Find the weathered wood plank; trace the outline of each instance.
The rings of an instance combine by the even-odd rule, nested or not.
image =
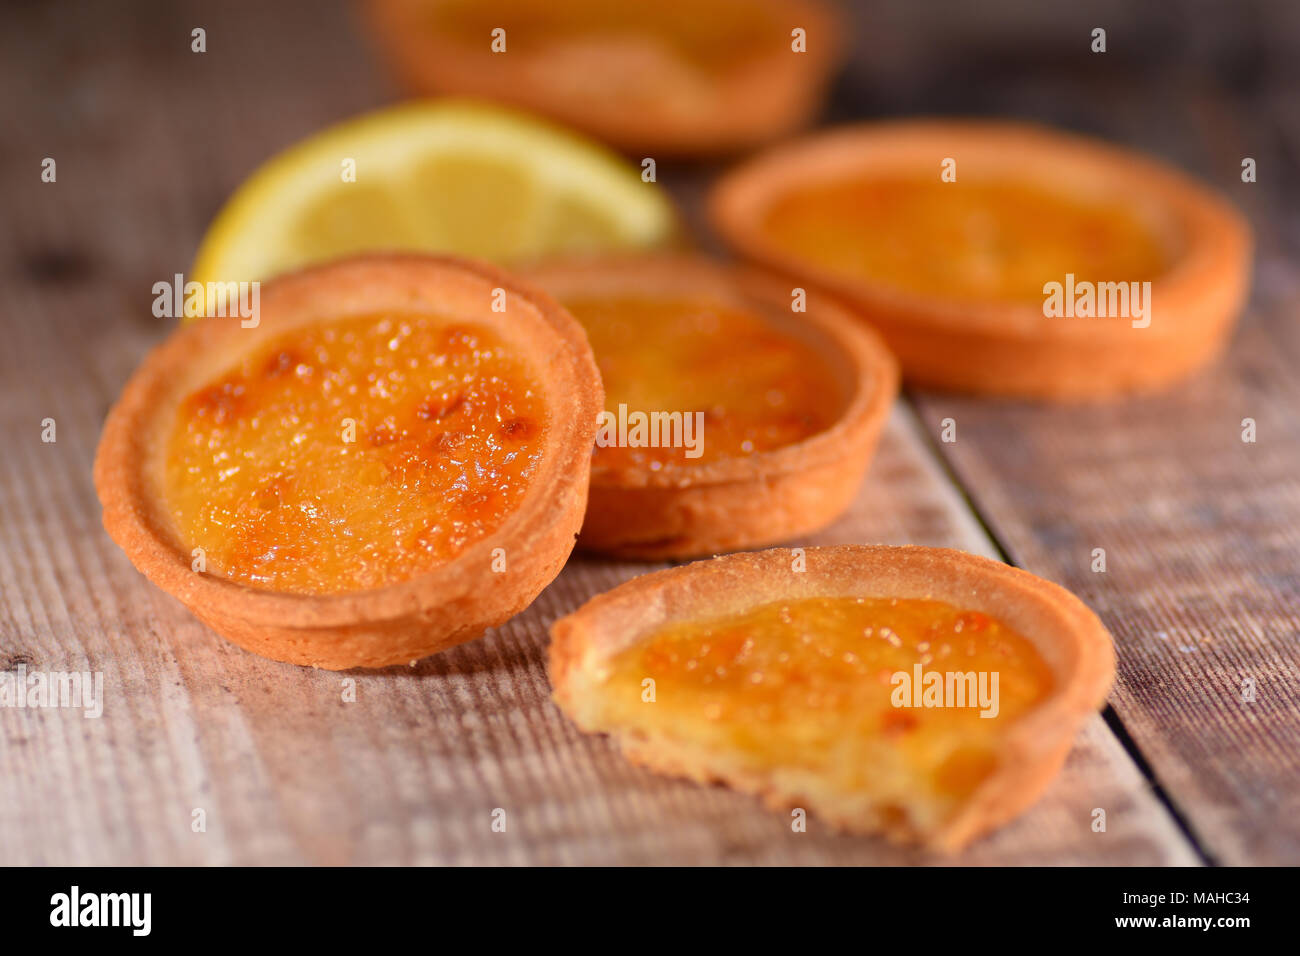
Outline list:
[[[937,433],[942,418],[955,419],[958,439],[945,449],[980,510],[1016,564],[1060,582],[1082,596],[1104,619],[1119,643],[1119,684],[1114,700],[1118,715],[1178,808],[1215,858],[1227,863],[1294,863],[1300,856],[1295,780],[1300,779],[1300,643],[1300,483],[1295,476],[1300,442],[1293,413],[1300,403],[1292,372],[1300,353],[1283,347],[1288,337],[1275,331],[1281,322],[1293,322],[1300,298],[1256,312],[1223,365],[1166,396],[1097,409],[1055,409],[985,403],[928,395],[919,399],[928,425]],[[1242,443],[1242,419],[1255,418],[1260,436],[1255,444]],[[1091,570],[1097,548],[1105,549],[1106,573]],[[1257,700],[1243,702],[1243,681],[1255,681]]]
[[[35,670],[102,669],[106,683],[105,715],[90,721],[71,711],[0,711],[3,752],[24,754],[0,781],[0,858],[6,862],[469,863],[653,862],[874,863],[925,862],[927,858],[870,840],[842,837],[813,824],[807,834],[792,835],[785,820],[741,795],[654,776],[625,763],[606,739],[580,736],[549,702],[544,666],[545,624],[595,594],[651,566],[576,560],[533,607],[488,638],[410,668],[360,676],[311,671],[262,660],[226,644],[142,580],[92,526],[96,509],[86,475],[90,454],[79,442],[45,446],[12,435],[25,449],[17,476],[6,472],[0,504],[6,611],[0,646]],[[972,848],[962,862],[1058,863],[1075,862],[1193,863],[1196,858],[1099,717],[1091,722],[1050,794],[1023,819]],[[872,476],[846,520],[808,542],[907,541],[991,550],[910,427],[907,410],[899,407]],[[47,503],[37,504],[35,488],[50,485],[48,451],[70,458]],[[1090,832],[1092,808],[1108,809],[1109,833]],[[490,832],[491,813],[506,808],[510,828],[505,835]],[[194,808],[207,812],[207,833],[189,832]],[[356,703],[342,702],[346,679],[356,680]]]
[[[1297,194],[1294,183],[1300,115],[1295,99],[1263,94],[1245,102],[1200,90],[1192,94],[1165,89],[1113,112],[1114,135],[1159,152],[1216,182],[1253,219],[1258,239],[1254,300],[1223,362],[1164,395],[1093,408],[1052,408],[920,394],[917,402],[932,435],[944,417],[957,420],[958,441],[940,446],[1013,561],[1076,590],[1102,615],[1119,642],[1119,685],[1113,700],[1119,717],[1175,806],[1212,859],[1232,864],[1300,861],[1300,800],[1294,784],[1300,776],[1300,444],[1298,364],[1300,360]],[[1252,185],[1240,182],[1241,159],[1251,155],[1268,174]],[[1092,571],[1092,549],[1106,549],[1107,572]],[[1257,441],[1243,442],[1244,419],[1255,421]],[[1166,118],[1157,130],[1142,123],[1154,109]],[[1243,681],[1255,681],[1256,701],[1243,701]]]
[[[89,468],[103,413],[145,349],[167,331],[148,314],[150,284],[186,267],[198,237],[223,196],[262,158],[315,127],[385,100],[385,87],[341,6],[242,3],[199,8],[163,2],[145,7],[33,5],[5,13],[13,27],[0,32],[0,100],[11,131],[0,154],[0,202],[14,226],[0,241],[0,520],[0,666],[103,671],[107,699],[103,718],[89,721],[72,711],[0,711],[0,863],[588,862],[932,862],[873,841],[836,836],[815,824],[801,836],[747,797],[654,776],[622,762],[606,740],[580,736],[548,701],[544,667],[545,624],[591,595],[649,567],[577,560],[531,609],[484,640],[404,670],[357,676],[357,701],[343,703],[343,676],[266,662],[222,642],[141,578],[100,531]],[[1098,718],[1090,723],[1049,795],[1023,819],[970,849],[963,863],[1194,863],[1198,859],[1112,734]],[[900,405],[853,513],[816,540],[945,544],[990,553],[990,544]],[[59,183],[39,184],[39,161],[48,154],[59,159]],[[208,28],[209,53],[189,53],[192,26]],[[508,810],[508,833],[491,833],[490,814],[496,806]],[[1108,809],[1108,834],[1088,828],[1094,806]],[[40,420],[57,419],[58,443],[40,443]],[[1249,795],[1227,790],[1232,813],[1250,805]],[[190,831],[195,808],[207,812],[207,832]]]

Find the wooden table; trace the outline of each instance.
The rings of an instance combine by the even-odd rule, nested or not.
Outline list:
[[[580,735],[549,701],[544,662],[547,623],[596,593],[655,566],[575,560],[529,610],[482,640],[393,672],[339,675],[265,661],[219,639],[137,573],[102,531],[89,471],[104,414],[140,358],[171,324],[151,317],[152,283],[186,269],[208,220],[240,179],[266,156],[317,128],[395,97],[343,5],[242,3],[34,4],[6,8],[0,39],[0,101],[5,119],[0,191],[6,222],[0,267],[0,669],[103,672],[106,704],[98,721],[67,710],[0,710],[0,863],[927,863],[936,859],[811,824],[803,835],[744,795],[655,776],[624,763],[606,739]],[[1162,10],[1040,5],[884,2],[859,24],[859,55],[834,92],[833,118],[924,112],[994,113],[1050,120],[1161,153],[1218,185],[1253,218],[1259,241],[1254,299],[1225,361],[1168,394],[1106,406],[1059,408],[910,392],[896,407],[874,467],[849,515],[807,543],[884,542],[955,546],[1002,558],[1074,589],[1101,615],[1119,643],[1119,677],[1107,711],[1087,724],[1061,776],[1032,812],[962,854],[959,863],[1300,864],[1300,706],[1296,634],[1300,624],[1300,349],[1297,196],[1300,114],[1291,37],[1299,36],[1294,5],[1250,4],[1251,16]],[[659,175],[693,210],[712,169],[660,162]],[[1108,54],[1088,55],[1085,39],[1097,19],[1110,26]],[[1257,158],[1259,182],[1240,183],[1241,157]],[[190,30],[206,28],[208,53],[190,53]],[[57,183],[40,182],[41,159],[57,159]],[[1107,550],[1107,572],[1091,571],[1093,548]],[[944,418],[956,421],[956,442],[938,440]],[[1242,442],[1242,419],[1255,419],[1258,441]],[[1093,809],[1107,810],[1107,831],[1092,832]],[[57,442],[42,442],[44,418],[57,421]],[[507,810],[507,832],[492,832],[494,809]],[[1242,702],[1244,679],[1254,679],[1257,699]],[[343,702],[346,679],[355,680],[356,702]]]

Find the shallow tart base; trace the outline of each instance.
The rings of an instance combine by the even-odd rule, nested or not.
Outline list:
[[[864,124],[832,130],[774,148],[725,175],[710,194],[710,221],[733,248],[756,262],[824,288],[843,299],[880,332],[899,359],[906,380],[916,385],[983,394],[1076,401],[1158,389],[1185,377],[1222,351],[1248,292],[1252,240],[1249,226],[1229,203],[1181,171],[1138,153],[1087,138],[1027,124],[976,120],[914,120]],[[934,282],[904,281],[878,263],[866,272],[841,259],[843,243],[818,250],[798,248],[791,229],[775,222],[782,215],[809,215],[817,191],[847,183],[920,185],[937,191],[992,190],[999,200],[968,220],[936,203],[885,229],[868,208],[854,209],[844,196],[830,207],[829,223],[861,225],[862,235],[887,240]],[[1088,285],[1150,281],[1147,316],[1044,315],[1047,282],[1066,286],[1066,272]],[[1079,248],[1046,270],[1021,275],[1016,295],[982,295],[942,288],[946,266],[972,252],[970,265],[1042,262],[1041,247],[1076,241]],[[1159,249],[1159,267],[1121,268],[1103,253],[1125,235],[1124,222],[1138,228],[1127,235],[1141,261],[1142,237]],[[1020,229],[1000,233],[995,220],[1011,206]],[[949,159],[955,163],[955,181],[943,182],[939,177]],[[1088,274],[1087,262],[1108,262],[1103,274]],[[968,243],[951,242],[962,229],[972,237]],[[887,203],[898,199],[886,188],[879,193]],[[1083,216],[1071,226],[1057,217]]]
[[[769,140],[805,123],[816,110],[843,49],[837,5],[818,0],[677,0],[651,5],[540,0],[487,6],[477,2],[434,5],[408,0],[366,0],[365,16],[403,81],[415,94],[480,96],[543,114],[627,152],[689,156],[727,153]],[[505,55],[493,52],[493,29],[501,27],[508,45]],[[805,50],[792,51],[792,30],[797,27],[806,33]]]
[[[650,768],[702,781],[720,781],[761,796],[773,807],[800,806],[841,828],[952,851],[1032,805],[1056,774],[1082,722],[1102,704],[1114,678],[1113,646],[1102,624],[1077,598],[1053,584],[1003,564],[956,551],[910,547],[853,546],[806,549],[803,554],[783,549],[732,555],[643,576],[599,596],[553,626],[550,666],[556,702],[586,731],[612,733],[629,758]],[[745,615],[772,603],[858,598],[939,602],[977,618],[990,619],[1024,639],[1045,676],[1042,694],[983,743],[980,772],[942,806],[927,798],[929,781],[898,779],[901,763],[890,750],[891,737],[867,740],[878,755],[851,789],[824,773],[809,770],[808,754],[797,748],[782,755],[760,754],[699,728],[718,715],[698,714],[685,721],[648,715],[637,719],[609,695],[627,689],[617,678],[629,655],[641,651],[675,628]],[[827,712],[825,722],[849,735],[859,711]],[[661,707],[673,698],[674,686],[660,678],[653,704],[639,698],[637,708]],[[750,723],[734,728],[734,740],[764,732]],[[805,653],[816,654],[826,645],[812,634]],[[738,687],[727,701],[752,703]],[[920,712],[899,710],[899,720],[913,720]]]
[[[472,638],[523,609],[559,571],[571,551],[585,508],[591,442],[603,397],[596,368],[581,328],[551,298],[490,266],[447,257],[376,255],[344,260],[278,278],[261,287],[259,323],[246,329],[238,318],[209,318],[177,330],[142,362],[109,415],[95,462],[95,479],[108,532],[142,573],[224,636],[247,649],[278,660],[333,669],[404,664]],[[193,549],[170,512],[167,497],[168,451],[180,408],[267,346],[294,341],[294,332],[384,313],[433,315],[452,324],[483,328],[526,359],[529,377],[541,390],[545,424],[538,439],[541,452],[520,498],[483,535],[466,542],[447,560],[440,556],[369,586],[326,593],[256,586],[193,564]],[[356,439],[383,445],[388,439],[382,430]],[[220,402],[206,411],[223,415],[226,406]],[[381,394],[387,386],[378,379],[370,386]],[[504,295],[505,312],[492,311]],[[315,540],[304,541],[310,559]],[[382,532],[373,538],[384,549]]]
[[[687,255],[643,255],[540,263],[524,274],[571,307],[580,322],[584,321],[581,301],[598,299],[704,303],[752,317],[775,333],[762,347],[787,339],[822,367],[806,371],[813,390],[829,396],[825,425],[793,441],[740,454],[663,461],[656,471],[637,461],[608,464],[600,452],[594,457],[587,515],[579,541],[581,549],[622,557],[651,560],[700,556],[782,542],[827,526],[848,508],[862,483],[897,390],[898,373],[895,361],[878,337],[829,296],[806,291],[806,312],[792,312],[792,285],[767,273]],[[717,369],[726,370],[732,343],[721,335],[712,350]],[[694,376],[695,370],[672,367],[663,375]],[[616,383],[606,374],[610,404],[615,402]],[[693,412],[691,408],[654,408],[641,411]],[[744,390],[749,380],[740,375],[731,387]],[[705,452],[711,448],[707,421],[703,430]],[[603,337],[592,332],[593,345],[599,349]],[[597,354],[599,364],[619,357]]]

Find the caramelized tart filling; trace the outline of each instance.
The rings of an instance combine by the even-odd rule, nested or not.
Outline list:
[[[479,0],[445,0],[428,6],[428,26],[458,39],[463,45],[486,50],[496,28],[506,29],[508,49],[532,52],[573,41],[637,39],[649,37],[699,69],[714,73],[758,51],[782,50],[790,32],[777,21],[771,4],[745,0],[659,0],[653,3],[621,3],[604,0],[499,0],[487,6]]]
[[[164,497],[180,538],[186,548],[202,548],[208,571],[249,585],[299,593],[331,593],[378,587],[404,580],[442,564],[499,527],[520,501],[541,458],[547,411],[531,369],[490,330],[427,314],[389,313],[317,323],[289,332],[244,356],[235,366],[183,399],[166,449]]]
[[[792,189],[772,203],[761,226],[767,240],[786,253],[853,280],[866,280],[913,293],[957,300],[1043,303],[1045,282],[1063,282],[1067,273],[1092,282],[1148,281],[1167,269],[1167,254],[1156,233],[1133,212],[1117,203],[1095,203],[1029,184],[989,181],[956,182],[876,177],[828,182]]]
[[[566,299],[564,303],[585,327],[606,388],[606,406],[611,422],[621,413],[629,423],[625,440],[607,444],[599,436],[592,463],[594,471],[659,470],[669,464],[690,466],[774,450],[822,432],[834,422],[844,402],[831,371],[811,347],[781,332],[760,317],[743,309],[703,298],[666,299],[628,296]],[[634,416],[659,413],[692,416],[689,427],[698,427],[698,455],[683,443],[669,444],[659,428],[659,446],[638,443]],[[654,437],[648,429],[641,437],[647,443]]]
[[[637,642],[609,662],[603,694],[610,724],[653,741],[675,743],[723,759],[732,770],[766,779],[777,773],[794,792],[835,794],[838,803],[861,795],[865,812],[878,814],[886,824],[933,825],[941,821],[996,768],[996,738],[1052,691],[1052,674],[1030,641],[991,616],[930,600],[886,598],[811,598],[764,604],[737,616],[673,624]],[[647,679],[653,680],[654,702],[646,702]],[[942,687],[937,691],[930,674],[940,674]]]

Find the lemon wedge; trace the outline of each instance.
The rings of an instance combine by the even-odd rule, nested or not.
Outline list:
[[[306,265],[362,251],[395,250],[456,253],[506,263],[555,254],[578,254],[651,247],[665,243],[677,232],[677,215],[663,190],[618,156],[576,134],[514,111],[467,100],[416,101],[369,113],[324,130],[274,156],[250,175],[221,210],[201,243],[189,278],[200,283],[259,280]]]

